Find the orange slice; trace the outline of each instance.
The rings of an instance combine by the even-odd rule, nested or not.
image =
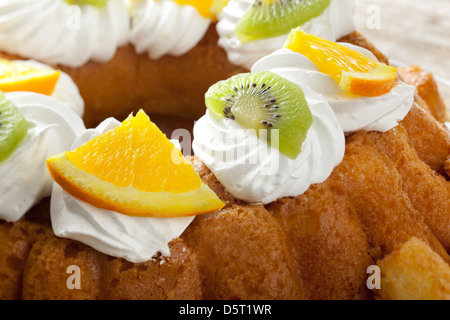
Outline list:
[[[197,10],[203,17],[211,19],[215,21],[217,20],[217,16],[228,3],[229,0],[175,0],[178,4],[183,5],[190,5],[196,8]]]
[[[44,94],[50,96],[53,92],[60,75],[60,71],[51,69],[35,67],[25,63],[0,59],[0,90],[4,92],[19,91],[26,91]]]
[[[299,28],[292,30],[284,46],[283,47],[302,54],[312,61],[319,69],[319,70],[333,78],[343,90],[353,95],[373,97],[382,95],[388,93],[395,85],[397,78],[397,69],[391,66],[371,60],[362,54],[348,47],[306,33]]]
[[[139,111],[135,117],[131,115],[118,127],[101,135],[72,151],[67,151],[47,160],[48,168],[53,179],[67,192],[97,207],[114,211],[128,215],[151,217],[171,217],[195,215],[221,209],[224,205],[213,191],[203,183],[188,160],[174,146],[143,111]]]

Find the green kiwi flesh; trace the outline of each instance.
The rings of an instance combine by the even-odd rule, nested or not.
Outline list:
[[[282,77],[269,71],[258,71],[260,72],[238,74],[226,80],[221,81],[210,87],[205,96],[205,104],[213,117],[220,120],[226,118],[237,121],[244,128],[256,130],[257,135],[266,132],[267,143],[291,159],[295,159],[301,151],[302,145],[313,122],[313,118],[302,89],[297,85]],[[272,139],[275,133],[279,134],[277,139]]]
[[[235,31],[237,37],[241,43],[244,43],[256,40],[284,35],[290,32],[291,29],[301,26],[305,23],[321,14],[330,5],[330,0],[260,0],[256,0],[252,6],[248,9],[238,22]]]
[[[72,5],[76,5],[80,6],[85,5],[89,5],[97,7],[105,7],[108,1],[109,0],[64,0],[67,2]]]
[[[3,93],[0,93],[0,163],[10,156],[13,152],[18,146],[27,133],[27,123],[24,117],[14,105],[4,97]]]

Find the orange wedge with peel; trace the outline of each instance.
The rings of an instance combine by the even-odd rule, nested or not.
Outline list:
[[[119,126],[91,140],[73,151],[66,151],[47,160],[47,165],[53,179],[68,193],[97,207],[118,212],[126,215],[146,217],[175,217],[196,215],[221,209],[224,205],[214,192],[204,184],[188,160],[174,146],[143,111],[139,111],[136,116],[131,115]]]
[[[352,95],[372,97],[379,96],[388,93],[395,86],[397,79],[397,68],[371,60],[362,54],[352,49],[337,43],[323,39],[305,32],[300,27],[292,30],[284,46],[283,47],[302,54],[312,61],[318,68],[320,72],[327,74],[335,80],[343,90]]]
[[[175,0],[178,4],[183,5],[190,5],[196,8],[199,13],[204,17],[215,21],[217,20],[217,16],[228,3],[229,0]]]
[[[26,63],[1,59],[0,60],[0,91],[6,92],[19,91],[25,91],[38,93],[47,95],[51,95],[53,92],[60,75],[60,71],[47,68],[39,68]]]

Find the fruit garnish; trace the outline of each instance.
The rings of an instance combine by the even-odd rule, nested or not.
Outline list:
[[[397,78],[397,68],[371,60],[362,54],[352,49],[337,43],[320,38],[302,31],[300,27],[292,30],[284,46],[283,47],[302,54],[312,61],[318,68],[320,72],[327,74],[335,80],[343,90],[352,95],[372,97],[379,96],[388,93],[395,85]]]
[[[18,146],[23,139],[26,135],[28,130],[27,123],[24,117],[13,103],[6,99],[3,93],[0,92],[0,162],[4,161],[5,159],[9,157]]]
[[[11,61],[3,59],[0,59],[0,90],[4,92],[19,91],[28,91],[47,95],[51,95],[59,78],[60,71],[51,69],[35,67],[26,63]]]
[[[377,67],[369,72],[350,72],[346,71],[342,72],[340,84],[339,84],[342,89],[347,92],[354,95],[372,97],[379,96],[389,92],[395,85],[395,81],[397,78],[397,69],[385,64],[379,64]]]
[[[79,5],[77,6],[89,5],[97,7],[105,7],[108,1],[109,0],[64,0],[67,2],[72,5]]]
[[[228,5],[229,0],[212,0],[212,3],[210,7],[210,12],[215,15],[216,19],[217,17],[217,15],[221,13],[224,7]]]
[[[208,18],[213,20],[217,20],[217,16],[228,3],[229,0],[173,0],[181,5],[190,5],[196,8],[203,17]]]
[[[130,115],[120,126],[97,137],[74,150],[62,153],[47,160],[48,168],[53,179],[68,193],[97,207],[118,212],[126,215],[148,217],[171,217],[195,215],[221,209],[224,205],[213,191],[203,183],[188,160],[174,146],[143,111],[139,111],[136,116]]]
[[[237,24],[235,31],[236,37],[243,43],[256,40],[284,35],[294,28],[300,26],[323,13],[323,11],[330,5],[330,0],[255,0],[252,6],[248,8]]]
[[[306,138],[307,133],[312,124],[313,119],[302,89],[297,85],[282,77],[268,71],[258,71],[260,72],[238,74],[226,80],[217,83],[210,87],[205,96],[205,103],[212,116],[218,119],[226,118],[237,121],[243,128],[254,129],[259,136],[261,128],[267,133],[267,143],[276,148],[282,153],[292,159],[296,158],[301,151],[303,142]],[[271,139],[275,131],[278,135],[278,139]]]
[[[444,169],[448,176],[450,177],[450,155],[449,155],[444,163]]]

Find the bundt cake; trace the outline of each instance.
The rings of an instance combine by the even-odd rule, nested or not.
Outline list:
[[[106,0],[90,1],[48,0],[7,0],[0,3],[0,51],[13,71],[7,77],[13,88],[36,79],[28,90],[11,89],[0,98],[0,138],[0,179],[0,299],[195,300],[199,299],[298,300],[450,299],[450,133],[445,127],[446,109],[433,76],[416,66],[398,69],[362,35],[355,30],[351,20],[352,0],[261,1],[240,0],[195,2],[180,0]],[[279,6],[286,11],[282,29],[269,30],[256,16],[260,7]],[[298,17],[298,6],[311,7]],[[48,89],[45,94],[36,90],[37,84]],[[38,12],[38,19],[28,20],[29,14]],[[22,63],[33,67],[21,69]],[[35,33],[36,24],[43,26]],[[62,43],[61,36],[70,34]]]

